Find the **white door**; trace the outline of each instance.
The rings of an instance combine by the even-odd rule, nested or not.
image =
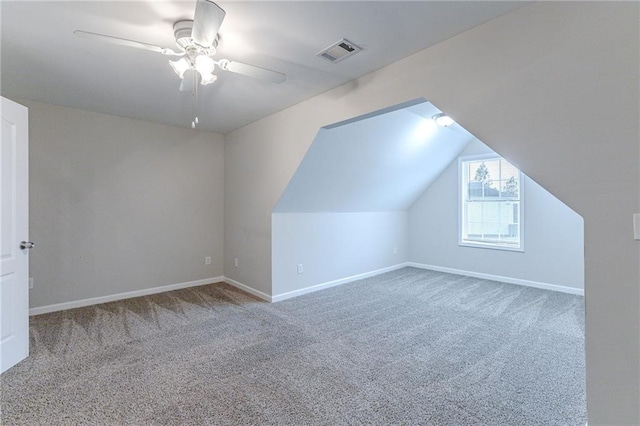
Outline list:
[[[23,106],[2,97],[0,108],[1,113],[0,190],[1,205],[0,214],[0,366],[0,374],[28,356],[29,352],[28,307],[28,287],[29,249],[32,245],[28,238],[28,109]]]

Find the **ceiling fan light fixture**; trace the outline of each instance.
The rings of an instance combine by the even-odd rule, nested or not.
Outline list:
[[[201,80],[200,84],[203,85],[207,85],[213,83],[217,80],[218,77],[212,73],[204,74],[201,73]]]
[[[203,80],[205,75],[212,74],[214,70],[215,66],[215,61],[211,57],[204,55],[198,55],[195,60],[195,69],[203,76]]]
[[[184,57],[176,61],[169,61],[169,63],[174,72],[181,78],[183,78],[185,71],[191,68],[190,62]]]
[[[92,39],[132,48],[144,50],[170,56],[179,56],[176,60],[168,61],[171,68],[180,79],[179,92],[191,93],[193,101],[193,129],[199,122],[197,114],[198,92],[198,86],[212,84],[217,80],[218,76],[214,73],[217,68],[229,72],[278,84],[286,82],[286,74],[256,66],[223,59],[216,61],[212,58],[216,53],[219,40],[218,32],[226,14],[226,12],[212,0],[195,0],[196,8],[193,20],[183,19],[174,23],[174,37],[179,51],[143,42],[107,35],[79,30],[73,32],[79,37]],[[352,46],[340,46],[348,50],[353,50]]]

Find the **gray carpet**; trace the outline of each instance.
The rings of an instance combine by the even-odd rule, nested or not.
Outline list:
[[[31,357],[1,376],[1,424],[128,424],[357,425],[361,424],[454,425],[584,425],[586,421],[585,397],[583,297],[410,268],[403,269],[275,304],[265,303],[222,283],[38,316],[31,318]]]

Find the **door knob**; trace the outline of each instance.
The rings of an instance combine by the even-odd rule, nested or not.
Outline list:
[[[20,248],[24,250],[25,249],[31,249],[35,247],[35,244],[32,242],[22,241],[20,244]]]

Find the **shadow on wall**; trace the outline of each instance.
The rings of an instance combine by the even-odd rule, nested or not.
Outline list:
[[[580,216],[526,176],[522,182],[523,193],[522,212],[516,219],[522,219],[523,252],[459,246],[459,223],[460,191],[458,158],[472,155],[497,156],[494,152],[455,122],[447,127],[439,126],[432,118],[442,112],[423,98],[320,129],[298,169],[289,183],[272,214],[272,299],[281,300],[410,264],[420,267],[581,294],[584,280],[583,222]]]

